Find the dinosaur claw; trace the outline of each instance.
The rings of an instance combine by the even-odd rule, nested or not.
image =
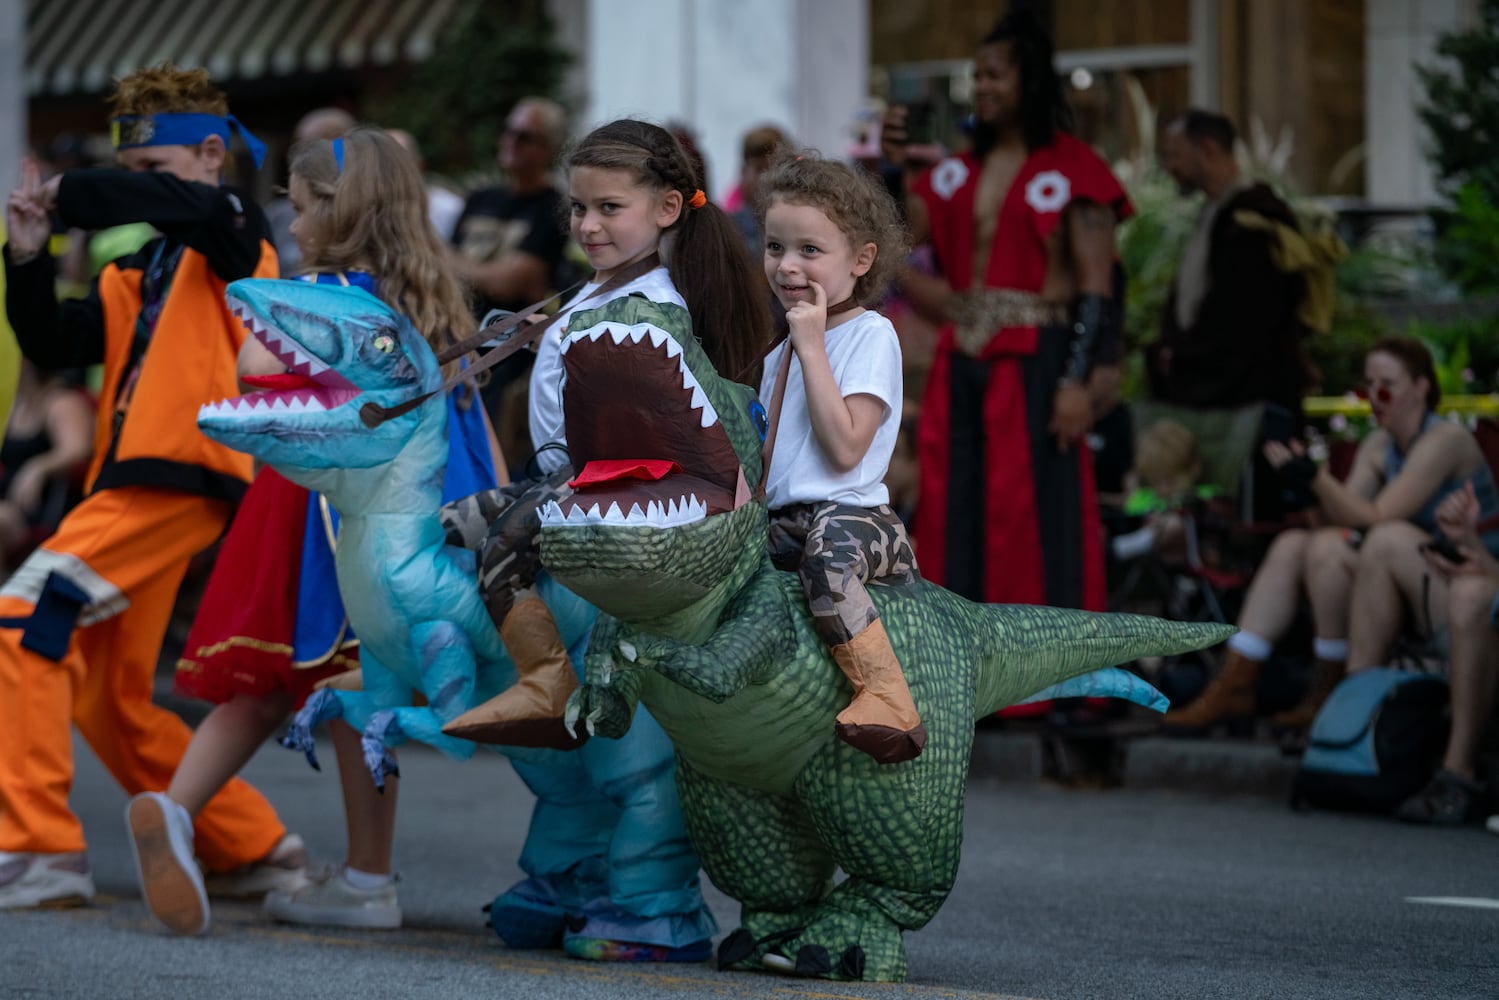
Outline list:
[[[394,756],[385,745],[385,738],[392,729],[399,733],[399,725],[394,715],[388,711],[379,711],[372,715],[361,739],[364,761],[377,789],[384,792],[386,775],[399,776],[399,770]]]
[[[316,757],[313,730],[320,722],[343,717],[343,705],[332,690],[322,689],[314,692],[302,708],[294,717],[285,736],[280,739],[281,745],[289,749],[302,751],[313,769],[320,771],[320,766]]]
[[[756,942],[754,936],[746,928],[740,927],[725,938],[720,944],[717,954],[717,968],[721,971],[727,970],[750,958],[756,950]]]
[[[795,971],[797,975],[811,977],[819,977],[827,975],[833,969],[827,949],[821,945],[809,944],[799,948],[795,963]]]
[[[281,737],[279,741],[282,746],[289,749],[303,752],[310,766],[317,771],[321,770],[315,751],[315,743],[309,728],[294,720],[290,725],[286,734]]]

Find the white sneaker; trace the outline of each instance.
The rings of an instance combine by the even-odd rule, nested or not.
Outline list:
[[[212,897],[234,899],[259,898],[272,891],[294,892],[308,884],[307,857],[305,846],[301,837],[294,833],[287,833],[269,854],[259,861],[227,873],[206,875],[205,882],[207,894]]]
[[[1499,813],[1488,817],[1486,821],[1486,826],[1487,830],[1495,834],[1499,834]]]
[[[142,894],[153,917],[174,933],[185,935],[200,934],[207,930],[210,920],[209,907],[202,874],[194,857],[192,820],[186,810],[163,793],[148,792],[135,795],[127,805],[126,820],[135,855]]]
[[[93,899],[96,892],[84,852],[53,854],[0,852],[0,910],[78,906],[85,904]]]
[[[394,881],[373,890],[361,890],[349,882],[341,866],[317,873],[305,887],[292,892],[272,891],[265,896],[265,909],[274,919],[290,923],[372,929],[396,929],[400,927],[402,918]]]

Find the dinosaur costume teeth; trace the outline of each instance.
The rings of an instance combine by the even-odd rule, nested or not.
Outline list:
[[[539,510],[541,524],[552,527],[560,527],[602,524],[627,527],[662,528],[677,527],[701,521],[708,517],[707,505],[692,494],[663,504],[657,501],[649,501],[643,510],[638,503],[633,503],[628,513],[622,512],[618,502],[612,502],[606,512],[600,514],[600,504],[596,503],[586,510],[581,502],[570,502],[566,510],[556,501],[550,501]]]

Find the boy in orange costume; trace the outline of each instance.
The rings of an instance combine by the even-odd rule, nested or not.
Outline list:
[[[7,203],[6,309],[24,353],[42,369],[105,364],[88,496],[0,589],[0,909],[83,903],[94,896],[81,825],[66,803],[72,778],[71,720],[128,794],[165,788],[192,734],[179,718],[151,704],[153,675],[175,597],[191,557],[221,535],[251,474],[251,459],[207,440],[195,427],[200,404],[236,393],[236,355],[246,333],[225,307],[224,286],[236,278],[277,274],[264,216],[249,197],[219,185],[231,128],[241,132],[259,164],[264,149],[228,114],[227,101],[205,72],[162,65],[122,78],[113,99],[112,131],[122,170],[77,170],[40,184],[35,163],[23,163],[21,184]],[[265,800],[245,782],[234,782],[211,802],[198,821],[196,842],[208,871],[235,874],[225,890],[262,891],[302,879],[305,853]],[[145,220],[165,235],[106,267],[85,299],[56,302],[53,265],[45,249],[54,211],[69,225],[92,230]]]

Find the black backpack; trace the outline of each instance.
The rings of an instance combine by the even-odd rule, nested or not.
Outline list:
[[[1294,779],[1291,800],[1293,808],[1315,807],[1388,813],[1424,787],[1439,766],[1447,736],[1448,684],[1441,676],[1380,666],[1345,676],[1320,709],[1308,734],[1308,745]]]

